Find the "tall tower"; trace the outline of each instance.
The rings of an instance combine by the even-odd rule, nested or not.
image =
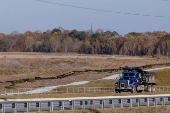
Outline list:
[[[91,36],[92,34],[92,22],[91,24]]]

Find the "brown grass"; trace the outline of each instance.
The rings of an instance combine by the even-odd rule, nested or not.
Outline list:
[[[70,71],[80,70],[91,69],[100,69],[111,68],[109,69],[127,66],[131,67],[159,63],[166,63],[170,60],[169,59],[168,57],[155,58],[149,57],[137,57],[123,56],[119,56],[111,57],[114,55],[87,55],[71,53],[29,53],[11,52],[13,53],[7,52],[4,52],[0,53],[0,78],[1,76],[0,82],[2,82],[12,80],[24,79],[38,77],[53,77],[66,73]],[[115,73],[80,73],[75,76],[74,76],[66,78],[59,80],[45,80],[37,81],[33,83],[23,83],[19,85],[16,85],[16,88],[23,87],[36,87],[45,86],[58,85],[67,84],[72,82],[90,80],[96,80],[113,74]],[[0,86],[0,88],[4,88],[7,84],[3,83]]]
[[[151,106],[153,107],[142,107],[126,108],[115,108],[99,109],[94,109],[78,110],[71,110],[59,111],[61,110],[51,112],[47,111],[42,111],[42,113],[169,113],[170,111],[170,106],[159,106],[155,107]],[[32,113],[34,113],[33,111]]]
[[[101,78],[106,77],[111,75],[111,73],[103,73],[99,74],[95,73],[87,73],[85,74],[79,74],[64,78],[60,79],[44,80],[39,80],[33,83],[29,83],[29,82],[16,85],[18,86],[16,87],[25,88],[30,88],[30,87],[32,88],[37,87],[52,86],[63,85],[79,81],[89,81],[101,79]]]
[[[33,58],[0,58],[0,60],[37,60],[39,59]]]
[[[41,98],[65,98],[80,97],[93,97],[108,96],[126,96],[141,95],[154,95],[165,94],[169,94],[170,92],[166,91],[168,92],[150,92],[144,93],[146,92],[142,93],[133,93],[127,92],[119,93],[109,92],[105,93],[107,92],[101,93],[103,92],[99,93],[73,93],[75,94],[71,93],[66,94],[68,93],[61,94],[59,93],[53,93],[49,94],[49,93],[38,94],[34,94],[30,95],[32,94],[27,95],[29,94],[25,95],[0,95],[0,98],[3,99],[3,98],[10,99],[32,99],[36,98],[34,99]]]
[[[170,77],[170,69],[165,69],[163,70],[159,70],[155,71],[157,75],[157,82],[159,86],[170,86],[170,81],[169,83]]]

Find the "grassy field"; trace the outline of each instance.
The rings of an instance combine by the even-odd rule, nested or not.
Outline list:
[[[158,86],[170,86],[170,69],[163,69],[165,70],[161,70],[157,71],[159,70],[155,71],[157,76],[157,82]]]
[[[125,96],[140,95],[150,95],[165,94],[170,94],[170,91],[165,91],[167,92],[148,92],[144,93],[146,92],[140,93],[132,93],[128,92],[118,93],[111,92],[105,93],[82,93],[80,94],[76,93],[72,94],[74,93],[70,94],[72,93],[68,94],[41,94],[25,95],[0,95],[0,99],[29,99],[44,98],[65,98],[80,97],[93,97],[108,96]]]
[[[78,86],[68,86],[71,87],[113,87],[115,82],[115,80],[97,80],[117,73],[121,73],[119,72],[94,72],[80,73],[76,73],[75,75],[60,79],[48,80],[41,80],[33,81],[32,78],[39,77],[54,77],[71,71],[91,69],[113,69],[126,66],[133,67],[146,65],[153,64],[166,63],[170,62],[168,57],[152,57],[146,56],[140,57],[109,55],[88,55],[72,53],[29,53],[5,52],[7,53],[4,52],[0,53],[0,88],[8,88],[8,86],[12,86],[12,88],[34,88],[50,86],[54,86],[68,84],[73,82],[82,81],[93,81],[89,83],[84,85]],[[170,85],[168,81],[169,75],[169,70],[163,71],[165,70],[158,70],[160,71],[156,71],[157,75],[157,82],[159,86],[166,86]],[[19,79],[30,79],[31,82],[27,82],[21,83],[23,82],[18,81],[13,84],[10,83],[5,81],[21,80]],[[155,68],[157,67],[153,67],[151,68]]]
[[[170,69],[164,69],[160,70],[152,71],[156,73],[156,78],[157,86],[170,86],[170,81],[169,83],[170,77]],[[81,85],[77,85],[67,86],[68,87],[114,87],[115,82],[117,82],[117,80],[115,79],[111,79],[113,80],[98,80],[92,81],[86,84]],[[64,88],[63,86],[62,88]]]
[[[61,98],[78,97],[88,97],[105,96],[121,96],[138,95],[147,95],[164,94],[169,94],[170,92],[170,91],[165,91],[167,92],[149,92],[137,93],[123,92],[119,94],[118,92],[118,94],[113,92],[103,93],[78,93],[80,94],[76,93],[72,94],[71,93],[69,94],[63,93],[65,94],[41,94],[25,95],[0,95],[0,98],[14,99],[18,99],[22,98],[20,99],[35,98]],[[114,83],[118,80],[96,80],[92,81],[86,84],[80,85],[66,86],[58,88],[61,89],[72,87],[114,87]],[[170,69],[165,69],[163,70],[155,71],[157,74],[157,78],[158,84],[159,86],[163,85],[164,86],[170,86],[170,84],[167,79],[169,77],[169,73]],[[158,79],[160,78],[165,78],[163,79]],[[161,85],[159,85],[160,83]]]
[[[64,86],[67,87],[114,87],[114,85],[117,80],[115,79],[111,79],[113,80],[95,80],[85,84],[80,85],[76,85]],[[63,88],[65,87],[60,87]]]

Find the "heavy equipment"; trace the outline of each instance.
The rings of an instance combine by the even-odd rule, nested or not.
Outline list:
[[[156,90],[156,74],[153,72],[145,71],[141,69],[143,68],[139,67],[133,67],[129,68],[123,68],[123,71],[121,75],[118,80],[119,81],[115,83],[115,92],[118,93],[122,92],[129,91],[132,93],[145,91],[146,92],[155,92]]]

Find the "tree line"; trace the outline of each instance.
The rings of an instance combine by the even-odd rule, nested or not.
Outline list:
[[[132,32],[129,33],[124,36],[119,35],[116,31],[105,31],[101,29],[99,29],[94,32],[90,30],[86,31],[69,30],[65,30],[61,27],[50,30],[45,31],[47,32],[35,31],[37,32],[27,31],[22,34],[15,31],[10,34],[6,34],[0,33],[0,51],[3,52],[73,52],[85,54],[109,54],[128,55],[133,56],[152,55],[158,55],[169,56],[170,54],[170,33],[165,32],[161,31],[149,32],[142,33]]]

